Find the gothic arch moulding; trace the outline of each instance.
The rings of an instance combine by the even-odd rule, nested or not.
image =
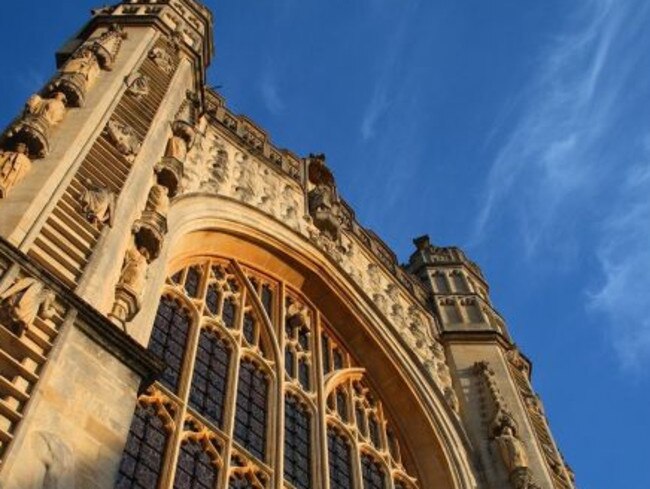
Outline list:
[[[448,406],[440,389],[427,379],[400,342],[398,335],[390,331],[363,292],[342,271],[307,240],[280,222],[270,219],[254,208],[223,197],[194,194],[175,199],[169,214],[169,231],[159,264],[150,271],[143,309],[132,325],[134,334],[143,343],[147,342],[156,312],[156,306],[170,276],[204,257],[218,257],[229,260],[240,269],[257,271],[276,281],[283,294],[300,296],[318,316],[317,322],[325,322],[354,359],[354,364],[347,366],[360,369],[347,380],[351,387],[362,376],[378,395],[389,419],[401,437],[405,463],[419,479],[419,487],[439,489],[475,488],[466,436],[455,414]],[[277,343],[273,344],[274,357],[279,354]]]

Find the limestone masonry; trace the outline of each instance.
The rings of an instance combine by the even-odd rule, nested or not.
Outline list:
[[[400,267],[393,252],[372,232],[364,228],[339,193],[324,155],[299,156],[273,145],[265,131],[247,117],[231,113],[220,94],[206,86],[205,73],[213,53],[212,13],[195,0],[131,0],[94,10],[88,23],[56,53],[58,72],[33,94],[0,136],[0,486],[4,489],[136,488],[379,489],[573,489],[574,478],[553,440],[541,402],[530,384],[531,365],[512,342],[505,323],[490,301],[488,284],[479,267],[459,249],[432,245],[426,236],[418,238],[408,264]]]

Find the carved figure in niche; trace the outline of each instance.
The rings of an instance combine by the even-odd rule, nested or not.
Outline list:
[[[150,83],[148,77],[138,72],[135,72],[127,77],[125,80],[127,87],[127,93],[132,96],[137,100],[141,100],[149,94],[150,90]]]
[[[20,182],[31,169],[32,163],[28,156],[28,149],[25,143],[17,142],[13,151],[0,151],[0,198],[5,198],[10,190]]]
[[[55,92],[51,98],[43,98],[37,94],[32,95],[27,102],[25,109],[25,115],[35,118],[37,118],[50,128],[55,126],[63,120],[66,112],[66,106],[65,104],[67,100],[65,94],[61,92]]]
[[[54,293],[40,282],[34,278],[26,277],[17,280],[3,292],[0,295],[0,321],[19,335],[32,324],[34,320],[39,314],[44,319],[49,319],[55,314],[54,303],[55,297]]]
[[[169,209],[170,201],[167,187],[160,184],[155,184],[151,189],[149,194],[146,209],[166,217]]]
[[[106,124],[105,133],[107,137],[121,154],[124,155],[128,162],[132,162],[135,158],[140,149],[141,144],[135,131],[129,126],[115,120],[111,120]]]
[[[102,34],[93,44],[92,48],[96,55],[101,67],[107,71],[111,71],[117,55],[120,49],[123,40],[127,38],[127,34],[119,24],[114,24],[110,26],[109,30]]]
[[[102,184],[95,184],[90,180],[86,180],[85,184],[86,186],[80,197],[82,205],[82,210],[89,222],[98,228],[103,224],[107,223],[111,228],[114,223],[115,205],[116,201],[115,194]]]
[[[167,143],[164,156],[174,158],[184,163],[188,151],[188,147],[186,141],[181,137],[172,134]]]
[[[174,69],[174,64],[173,60],[171,56],[167,51],[160,47],[155,46],[149,53],[148,57],[163,71],[167,74],[171,74]]]
[[[511,474],[518,469],[529,468],[529,460],[523,442],[517,437],[515,424],[509,415],[501,415],[498,419],[495,428],[495,434],[494,438],[500,454],[507,471]]]
[[[88,46],[84,46],[72,55],[72,56],[63,66],[60,70],[60,75],[49,87],[50,92],[61,91],[65,93],[67,98],[67,103],[73,106],[82,106],[87,91],[96,79],[100,71],[99,63],[94,53]]]
[[[119,285],[126,287],[137,296],[141,295],[145,285],[147,276],[147,270],[150,256],[148,250],[143,247],[136,248],[133,244],[126,251],[119,281]]]
[[[309,210],[315,225],[327,236],[334,240],[338,239],[340,227],[338,201],[337,203],[334,190],[330,185],[324,183],[320,183],[313,188],[308,194]]]
[[[267,169],[264,169],[263,174],[264,185],[260,199],[260,206],[269,213],[277,217],[276,210],[276,206],[278,195],[277,189],[279,185],[277,178]]]

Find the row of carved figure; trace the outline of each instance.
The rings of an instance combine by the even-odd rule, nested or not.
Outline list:
[[[63,120],[69,108],[82,106],[87,93],[102,69],[111,70],[126,34],[119,25],[113,25],[100,36],[91,42],[87,42],[77,49],[61,68],[56,76],[41,93],[30,97],[21,116],[12,124],[2,137],[0,156],[0,198],[6,197],[7,193],[21,181],[32,167],[32,159],[44,158],[50,150],[51,131]]]
[[[167,230],[167,217],[171,198],[179,192],[183,176],[183,166],[189,149],[194,141],[198,122],[196,97],[189,92],[171,125],[172,133],[168,141],[163,158],[154,168],[154,183],[150,189],[145,207],[140,216],[133,224],[131,242],[126,250],[118,283],[115,290],[115,301],[110,315],[116,323],[126,328],[126,324],[132,320],[141,308],[141,298],[146,284],[148,265],[159,256]]]

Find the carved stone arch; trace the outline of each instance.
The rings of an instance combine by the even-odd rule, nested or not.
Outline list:
[[[475,480],[469,440],[456,416],[447,404],[440,388],[431,381],[413,354],[407,351],[398,331],[376,312],[370,300],[334,261],[329,259],[307,239],[279,221],[267,218],[258,210],[229,199],[200,194],[178,196],[170,208],[168,241],[161,257],[169,268],[191,257],[212,253],[231,258],[254,269],[260,269],[271,276],[281,276],[286,284],[308,298],[330,323],[336,318],[336,334],[369,372],[374,391],[380,393],[383,405],[395,431],[402,436],[401,450],[404,463],[412,464],[422,487],[435,487],[441,489],[474,488]],[[139,318],[145,328],[150,317],[142,313]],[[155,281],[162,284],[165,278],[157,277]],[[401,415],[404,411],[409,413],[408,419]]]
[[[391,469],[386,460],[386,457],[375,447],[365,442],[360,442],[358,446],[359,450],[359,456],[360,460],[364,455],[366,455],[373,459],[375,462],[379,463],[385,475],[386,479],[389,479],[391,476]]]
[[[226,342],[227,346],[232,350],[230,351],[234,351],[238,348],[237,341],[238,341],[231,330],[221,324],[216,320],[212,318],[202,317],[200,327],[215,334],[218,338]]]
[[[308,408],[310,416],[314,417],[318,411],[318,408],[312,396],[310,396],[297,386],[291,383],[285,383],[284,390],[284,394],[292,396],[298,399],[299,402],[303,404]]]
[[[324,394],[325,398],[329,397],[339,386],[349,381],[361,380],[366,372],[365,368],[348,368],[342,370],[334,371],[326,376],[324,382]]]
[[[273,361],[276,366],[279,365],[279,360],[282,354],[275,330],[256,292],[252,286],[250,281],[237,262],[234,262],[233,265],[240,280],[246,289],[249,300],[256,313],[256,316],[261,320],[261,326],[267,340],[273,351]],[[278,370],[277,376],[281,374]],[[242,304],[242,308],[246,305]]]
[[[191,327],[197,327],[201,322],[201,316],[195,304],[184,294],[177,289],[167,285],[160,296],[160,301],[164,298],[169,298],[180,303],[182,308],[189,313]]]

